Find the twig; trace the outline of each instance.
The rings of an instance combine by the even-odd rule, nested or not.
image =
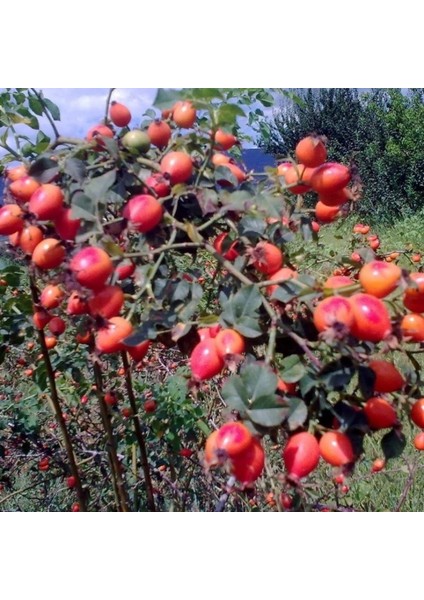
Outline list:
[[[416,461],[411,469],[410,469],[408,478],[401,496],[393,512],[399,512],[406,501],[409,492],[414,482],[418,466]]]
[[[57,389],[55,376],[50,359],[49,351],[47,347],[43,330],[38,330],[38,336],[46,369],[50,391],[51,401],[54,411],[55,417],[58,423],[63,439],[66,451],[72,474],[75,477],[76,489],[81,511],[87,511],[85,493],[82,487],[79,471],[76,461],[72,442],[63,417],[63,412],[61,407]],[[38,295],[38,291],[36,286],[35,277],[30,270],[29,277],[31,294],[34,305],[37,305],[39,300]]]
[[[223,512],[225,508],[225,506],[231,493],[233,492],[235,483],[236,480],[234,476],[230,476],[228,480],[226,486],[225,492],[221,495],[218,502],[215,507],[214,512]]]
[[[33,88],[31,88],[31,90],[35,95],[39,101],[42,105],[43,109],[43,111],[49,122],[53,130],[56,140],[58,140],[60,136],[60,134],[49,111],[42,95]]]
[[[107,96],[105,112],[105,117],[104,119],[105,123],[107,122],[108,118],[109,110],[109,106],[111,99],[112,94],[116,88],[110,88]]]
[[[155,512],[156,510],[152,483],[145,440],[143,435],[139,418],[137,415],[137,409],[135,397],[132,384],[131,371],[126,352],[124,350],[121,355],[125,372],[125,377],[127,392],[131,408],[133,414],[132,417],[135,435],[137,440],[140,452],[141,463],[144,475],[147,498],[147,501],[150,511]]]
[[[118,511],[129,512],[128,502],[124,483],[121,471],[121,466],[118,459],[114,437],[107,406],[104,401],[103,382],[101,370],[97,361],[94,361],[93,367],[95,376],[96,388],[103,425],[107,436],[109,460],[117,507]]]

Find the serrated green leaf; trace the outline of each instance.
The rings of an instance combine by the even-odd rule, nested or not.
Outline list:
[[[238,230],[240,235],[252,238],[260,238],[264,233],[266,228],[266,224],[264,220],[260,217],[248,216],[244,216],[238,224]]]
[[[319,376],[320,380],[328,390],[340,391],[346,388],[355,373],[355,370],[351,363],[347,360],[344,361],[342,360],[328,364],[321,372]]]
[[[288,398],[289,406],[289,411],[287,420],[289,428],[291,431],[295,430],[304,424],[307,418],[308,413],[306,404],[304,403],[302,399],[293,396]]]
[[[376,378],[376,374],[371,368],[360,365],[358,368],[358,373],[359,387],[364,398],[367,399],[371,398],[374,394],[374,387]]]
[[[64,165],[64,172],[70,176],[74,180],[79,183],[81,183],[84,181],[86,173],[85,164],[82,160],[75,158],[67,158]]]
[[[227,210],[231,210],[239,212],[246,211],[251,207],[255,200],[253,195],[249,191],[245,190],[238,190],[230,193],[227,191],[220,192],[219,198],[221,203]]]
[[[43,98],[43,100],[54,121],[60,121],[61,118],[60,111],[57,105],[55,104],[50,100],[46,98]]]
[[[85,185],[84,190],[85,194],[93,200],[95,201],[104,200],[106,194],[114,184],[116,179],[116,171],[117,170],[113,169],[101,175],[92,179]]]
[[[302,396],[306,395],[315,387],[317,383],[315,378],[313,377],[308,373],[306,373],[299,381],[299,389]]]
[[[41,183],[46,183],[51,181],[59,172],[59,168],[57,162],[54,161],[47,157],[41,157],[32,163],[28,173],[38,181]]]
[[[200,100],[204,100],[223,99],[224,97],[220,89],[216,88],[195,88],[190,91],[190,98]]]
[[[181,280],[177,285],[172,295],[172,300],[173,302],[177,301],[181,301],[185,300],[188,296],[190,291],[190,286],[189,282],[185,280]]]
[[[271,217],[281,219],[282,207],[281,197],[267,193],[263,192],[256,195],[255,198],[255,203],[258,212],[267,217]],[[281,222],[277,224],[281,225]]]
[[[236,124],[237,117],[245,117],[246,115],[243,109],[239,106],[235,104],[222,104],[219,108],[217,112],[217,119],[218,125],[223,126],[227,125],[231,126]]]
[[[270,367],[267,367],[264,363],[253,363],[245,364],[241,370],[240,373],[247,390],[249,397],[248,401],[250,406],[251,405],[256,402],[259,397],[274,395],[277,387],[277,377]],[[273,400],[277,401],[275,396]]]
[[[306,369],[301,359],[298,355],[291,355],[284,358],[281,364],[280,371],[280,376],[285,382],[290,383],[295,383],[299,381],[304,377],[306,373]]]
[[[277,407],[275,408],[264,409],[258,410],[248,410],[247,413],[248,417],[256,424],[266,428],[271,427],[276,427],[282,423],[286,417],[287,413],[287,408],[283,407]]]
[[[215,169],[214,174],[214,179],[217,184],[222,185],[226,183],[230,183],[234,187],[238,187],[238,181],[236,176],[232,172],[229,168],[223,165],[220,165]]]
[[[298,296],[299,296],[303,289],[303,287],[293,278],[291,278],[286,281],[279,283],[277,288],[273,292],[271,296],[271,300],[277,300],[286,304]]]
[[[242,379],[238,374],[229,378],[224,384],[222,390],[222,395],[229,407],[240,412],[247,410],[248,394]]]
[[[270,107],[274,106],[275,102],[275,101],[272,95],[268,92],[264,90],[257,94],[256,99],[258,101],[264,106],[266,107]]]
[[[108,151],[112,158],[117,159],[119,158],[119,148],[117,140],[106,137],[102,137],[102,141],[103,145],[107,151]]]
[[[406,445],[406,440],[405,436],[401,431],[396,429],[393,429],[383,437],[381,441],[381,446],[384,456],[388,460],[400,456],[403,452]]]
[[[16,124],[21,124],[30,125],[31,121],[30,117],[23,116],[16,113],[7,112],[6,114],[11,123]]]
[[[226,300],[221,296],[225,303],[223,312],[221,314],[220,320],[226,324],[231,326],[238,331],[242,336],[255,338],[262,334],[259,322],[258,308],[262,305],[262,296],[255,286],[251,285],[243,288]]]
[[[30,96],[28,101],[30,107],[33,112],[39,116],[43,115],[43,105],[40,101],[39,99],[34,96]]]
[[[95,208],[95,204],[92,198],[82,193],[78,193],[73,195],[71,209],[72,210],[71,215],[72,219],[81,219],[92,222],[96,221]]]
[[[259,425],[266,427],[270,427],[278,425],[284,419],[287,409],[281,406],[281,400],[275,393],[277,382],[277,378],[274,372],[268,367],[262,363],[246,363],[241,370],[240,375],[231,376],[225,383],[222,392],[224,398],[228,404],[233,410],[237,410],[242,416],[246,416]]]
[[[165,109],[170,108],[174,105],[176,101],[180,100],[183,96],[182,92],[175,90],[171,90],[158,88],[156,96],[153,102],[153,106],[157,107],[159,109]]]

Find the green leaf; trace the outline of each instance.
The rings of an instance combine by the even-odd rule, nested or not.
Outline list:
[[[72,206],[71,204],[72,211],[71,215],[73,219],[81,219],[92,222],[96,221],[95,208],[95,204],[92,198],[82,193],[75,193],[72,199]]]
[[[40,103],[40,100],[34,96],[30,96],[29,99],[29,105],[32,111],[40,117],[43,113],[43,105],[41,101]]]
[[[238,230],[241,236],[244,236],[252,238],[258,238],[264,234],[266,228],[266,224],[263,219],[259,217],[249,216],[244,216],[240,221],[238,225]]]
[[[406,445],[406,439],[404,435],[399,429],[393,429],[383,437],[381,441],[381,446],[385,459],[388,460],[400,456],[403,452]]]
[[[374,394],[374,387],[376,378],[376,374],[371,368],[360,365],[358,368],[359,387],[364,398],[367,399],[371,398]]]
[[[260,410],[248,410],[247,413],[248,416],[254,423],[263,427],[276,427],[282,423],[286,417],[287,413],[287,408],[283,407],[277,407],[273,408]]]
[[[183,377],[178,375],[174,375],[169,378],[167,382],[167,389],[169,393],[173,398],[177,399],[181,402],[184,401],[188,394],[188,380]]]
[[[170,90],[158,88],[156,96],[153,102],[153,106],[157,107],[159,109],[164,109],[171,108],[175,103],[177,101],[183,98],[183,93],[176,90]]]
[[[281,219],[282,207],[281,197],[277,196],[267,193],[260,193],[255,196],[255,202],[258,211],[266,217],[272,217],[276,218]],[[277,224],[281,225],[281,222]]]
[[[30,176],[34,177],[38,181],[41,183],[46,183],[52,180],[59,172],[59,168],[57,162],[52,160],[47,157],[41,157],[32,163],[28,172]]]
[[[201,188],[196,194],[197,200],[202,211],[203,215],[212,213],[216,213],[219,206],[219,198],[217,192],[214,190],[205,188]]]
[[[275,395],[278,380],[276,375],[271,368],[260,362],[246,363],[240,372],[249,395],[249,405],[253,405],[256,404],[257,400],[263,396]]]
[[[304,215],[301,215],[300,220],[300,230],[303,238],[306,242],[310,242],[313,238],[314,236],[313,232],[311,228],[311,220]]]
[[[40,389],[42,391],[46,390],[47,384],[47,373],[45,365],[43,361],[41,361],[38,365],[37,369],[35,371],[34,376],[34,380],[37,385]]]
[[[220,193],[220,200],[223,205],[226,209],[239,212],[243,212],[247,210],[251,207],[254,202],[254,197],[251,193],[246,190],[239,190],[232,192],[224,191]]]
[[[288,426],[291,431],[295,430],[304,424],[307,418],[308,413],[306,405],[302,399],[295,397],[289,397],[289,405]]]
[[[209,436],[211,432],[211,430],[205,422],[201,420],[198,420],[196,423],[197,426],[200,430],[205,436]]]
[[[201,100],[209,100],[218,99],[222,100],[224,97],[220,89],[216,88],[195,88],[192,90],[190,90],[190,98]]]
[[[55,104],[50,100],[46,98],[43,98],[43,100],[54,121],[60,121],[61,118],[60,111],[57,105]]]
[[[306,373],[306,369],[301,359],[298,355],[291,355],[284,358],[282,362],[279,370],[280,376],[282,380],[288,383],[295,383],[299,381],[304,377]]]
[[[219,107],[217,114],[217,119],[218,125],[222,126],[229,125],[235,125],[237,120],[237,116],[245,117],[246,115],[243,109],[239,106],[235,104],[224,104]]]
[[[81,183],[84,181],[86,173],[85,164],[82,160],[75,158],[67,158],[64,165],[64,172],[70,176],[74,180],[79,183]]]
[[[44,132],[40,131],[37,133],[35,151],[38,155],[39,154],[43,153],[48,147],[50,143],[50,139]]]
[[[106,150],[108,151],[112,158],[117,159],[119,158],[119,147],[116,139],[112,139],[107,137],[102,137],[102,142]]]
[[[178,283],[172,296],[172,300],[173,302],[180,301],[184,301],[188,296],[190,292],[190,284],[187,280],[182,280],[178,282]]]
[[[31,118],[29,117],[23,116],[16,113],[7,112],[6,114],[12,124],[21,124],[30,125],[31,123]]]
[[[253,338],[260,336],[262,333],[259,323],[258,309],[262,303],[262,296],[255,286],[246,286],[233,295],[228,299],[222,295],[220,297],[221,304],[224,308],[220,318],[226,325],[230,325],[242,335],[246,337]]]
[[[263,91],[257,94],[256,99],[257,101],[261,102],[262,105],[266,107],[270,107],[274,106],[275,102],[274,98],[269,92]]]
[[[346,388],[355,373],[355,370],[350,360],[351,359],[342,359],[339,361],[334,361],[325,366],[321,372],[319,377],[321,382],[323,383],[328,390],[342,391]]]
[[[19,106],[16,110],[16,112],[29,120],[27,123],[32,129],[39,129],[39,122],[37,118],[25,107],[23,106]]]
[[[278,286],[273,292],[270,299],[281,301],[279,302],[287,303],[299,296],[303,288],[295,279],[291,278],[278,284]]]
[[[88,182],[84,188],[85,194],[93,200],[96,201],[103,200],[108,190],[114,185],[116,178],[116,171],[117,170],[113,169],[101,175],[92,179]]]
[[[223,165],[220,165],[215,169],[214,174],[214,179],[217,184],[222,185],[226,182],[230,183],[234,187],[238,187],[238,181],[236,177],[229,168]]]
[[[241,376],[235,375],[226,380],[222,389],[222,396],[230,408],[242,413],[247,410],[248,394]]]

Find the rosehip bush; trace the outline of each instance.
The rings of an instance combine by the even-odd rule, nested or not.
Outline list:
[[[1,160],[6,180],[5,205],[0,214],[0,234],[9,236],[1,276],[1,358],[7,370],[8,421],[2,423],[2,481],[13,490],[15,472],[31,468],[35,484],[50,490],[44,498],[58,510],[190,510],[222,510],[230,497],[233,509],[255,505],[255,489],[274,493],[266,505],[285,510],[315,505],[318,495],[308,491],[308,479],[327,464],[349,475],[363,458],[365,438],[384,428],[380,448],[386,462],[402,453],[406,443],[402,414],[420,428],[420,368],[413,351],[424,338],[419,319],[403,321],[420,310],[424,297],[417,274],[386,262],[376,235],[365,245],[363,225],[354,229],[350,257],[332,257],[319,242],[325,224],[344,217],[358,199],[356,182],[349,166],[327,161],[325,142],[312,136],[299,141],[290,160],[256,178],[240,161],[240,118],[255,115],[248,107],[271,102],[265,91],[201,89],[176,92],[159,90],[153,108],[146,112],[137,131],[128,128],[136,116],[109,96],[106,116],[90,126],[84,139],[62,137],[58,131],[59,109],[36,90],[9,90],[0,97],[2,140],[12,133],[24,143],[7,149]],[[24,397],[15,398],[11,374],[25,368]],[[37,130],[36,142],[14,129],[18,122]],[[41,132],[37,118],[44,114],[53,126],[53,136]],[[400,372],[393,365],[400,351],[409,359],[410,367]],[[302,201],[304,192],[315,200],[312,210]],[[320,273],[315,267],[320,260],[327,265]]]

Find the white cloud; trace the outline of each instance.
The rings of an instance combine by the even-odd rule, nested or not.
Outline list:
[[[57,104],[61,111],[61,121],[58,127],[63,135],[75,137],[83,137],[90,127],[100,122],[104,117],[106,99],[109,90],[105,88],[47,88],[42,90],[45,96]],[[115,89],[112,98],[127,105],[133,116],[130,126],[136,126],[140,121],[143,114],[147,108],[151,107],[156,92],[155,88],[130,88],[126,89]]]

